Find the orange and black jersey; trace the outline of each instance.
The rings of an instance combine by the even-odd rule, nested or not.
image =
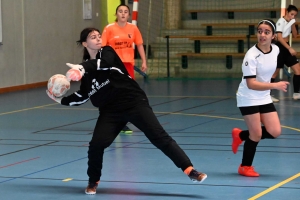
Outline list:
[[[112,47],[108,46],[104,46],[99,52],[96,57],[98,59],[89,60],[80,64],[85,68],[85,73],[81,80],[80,90],[77,91],[66,97],[62,98],[61,105],[78,106],[85,103],[90,99],[93,105],[101,110],[108,110],[115,111],[124,110],[134,106],[140,103],[148,103],[147,96],[137,83],[129,75],[123,63]]]

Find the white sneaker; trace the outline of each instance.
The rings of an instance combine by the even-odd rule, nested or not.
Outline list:
[[[295,100],[299,100],[300,98],[300,93],[294,93],[293,96],[294,101]]]
[[[279,101],[279,99],[278,99],[273,96],[271,96],[271,98],[273,102],[274,103],[280,102]]]

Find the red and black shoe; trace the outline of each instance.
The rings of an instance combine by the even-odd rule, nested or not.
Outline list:
[[[238,148],[242,143],[243,142],[240,138],[239,136],[242,131],[242,130],[238,128],[234,128],[233,130],[232,128],[232,150],[234,154],[236,154],[238,150]]]

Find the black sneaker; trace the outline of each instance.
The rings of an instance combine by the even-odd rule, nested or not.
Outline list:
[[[197,170],[193,169],[192,169],[188,176],[189,176],[189,177],[193,182],[197,182],[200,183],[204,181],[207,177],[208,176],[204,173],[198,172]]]
[[[97,183],[89,183],[85,190],[85,193],[91,195],[92,195],[96,194],[96,190],[98,185],[98,181]]]
[[[128,126],[125,126],[121,131],[121,133],[128,134],[132,134],[133,132],[131,129],[130,130]]]

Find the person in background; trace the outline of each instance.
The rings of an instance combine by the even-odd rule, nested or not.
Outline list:
[[[272,75],[271,82],[275,82],[275,80],[279,73],[280,69],[283,69],[285,64],[287,67],[291,67],[294,73],[293,78],[293,89],[294,87],[293,99],[296,100],[300,99],[300,65],[298,60],[296,56],[297,52],[289,44],[289,37],[291,32],[294,38],[297,37],[297,33],[296,24],[295,18],[298,12],[298,8],[293,5],[289,5],[284,16],[279,19],[276,24],[277,42],[275,43],[279,48],[280,52],[277,59],[277,68],[274,74]],[[271,95],[273,102],[279,102],[279,99],[276,98]]]
[[[130,76],[135,80],[134,69],[134,48],[137,48],[138,51],[142,60],[141,69],[144,72],[146,72],[147,68],[146,58],[143,45],[143,40],[140,32],[136,25],[129,23],[128,24],[128,20],[130,15],[130,10],[128,6],[121,4],[116,9],[116,20],[114,23],[107,25],[104,29],[102,33],[102,47],[107,45],[112,47],[116,52],[121,59],[125,66]],[[126,125],[121,132],[128,134],[132,134],[133,131]]]

